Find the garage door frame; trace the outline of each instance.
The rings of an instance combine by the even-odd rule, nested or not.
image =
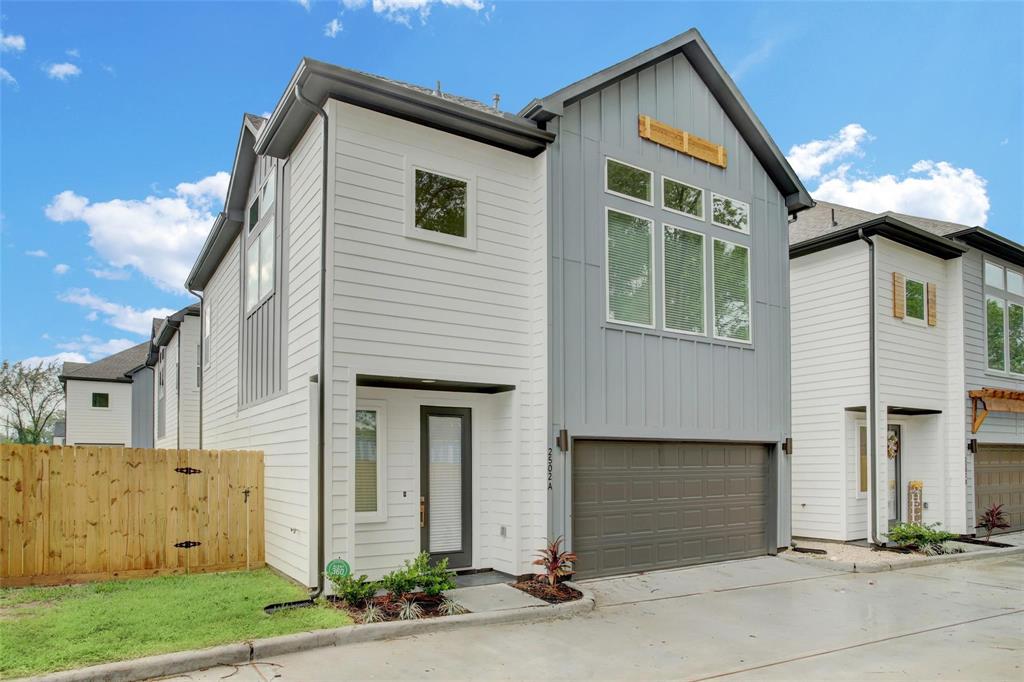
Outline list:
[[[564,489],[566,518],[564,540],[565,547],[571,551],[575,551],[573,533],[574,494],[573,490],[574,468],[573,457],[579,442],[635,442],[697,444],[736,446],[757,446],[765,448],[767,455],[766,517],[765,528],[767,555],[774,556],[778,553],[779,490],[781,442],[768,442],[760,440],[698,439],[647,438],[624,436],[597,436],[575,435],[569,438],[570,448],[565,454],[565,482]]]
[[[981,501],[979,493],[979,468],[985,468],[984,464],[979,467],[979,462],[984,456],[983,450],[990,448],[996,451],[1016,451],[1017,456],[1012,459],[1020,458],[1024,448],[1024,444],[1008,443],[998,443],[978,442],[977,451],[973,458],[973,488],[972,493],[974,497],[975,518],[970,521],[970,531],[980,535],[984,535],[985,530],[976,528],[977,520],[985,510],[987,504]],[[1016,532],[1024,529],[1024,516],[1021,512],[1021,505],[1011,506],[1011,528],[993,533],[993,535],[1006,532]],[[1005,465],[1005,473],[1016,474],[1020,475],[1022,463],[1010,463]]]

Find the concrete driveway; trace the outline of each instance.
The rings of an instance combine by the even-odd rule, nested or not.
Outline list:
[[[702,679],[724,676],[751,679],[927,679],[1024,680],[1024,559],[1021,555],[874,574],[839,573],[779,559],[766,558],[589,582],[599,604],[592,614],[567,621],[487,627],[297,653],[236,668],[210,669],[181,679],[247,681],[251,680],[470,679]]]

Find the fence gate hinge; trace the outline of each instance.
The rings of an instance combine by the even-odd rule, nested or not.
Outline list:
[[[180,542],[174,544],[174,547],[184,549],[192,548],[203,544],[199,541],[187,540]]]
[[[179,467],[174,469],[175,471],[182,474],[188,475],[201,473],[202,470],[191,467]]]

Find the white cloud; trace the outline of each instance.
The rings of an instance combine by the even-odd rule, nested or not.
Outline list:
[[[364,7],[368,4],[369,0],[342,0],[342,3],[346,9],[353,10],[360,9]]]
[[[104,280],[121,281],[126,280],[130,278],[130,272],[125,270],[105,269],[100,269],[90,268],[89,271],[94,277]]]
[[[855,122],[845,126],[836,134],[824,140],[813,140],[806,143],[795,145],[790,148],[787,158],[793,168],[802,179],[807,180],[820,176],[824,168],[843,158],[862,155],[861,143],[870,139],[866,129]]]
[[[116,338],[104,340],[88,335],[83,335],[70,341],[56,344],[57,348],[67,352],[84,353],[93,360],[100,359],[127,349],[138,344],[139,342],[123,338]]]
[[[65,275],[70,269],[69,265],[62,263],[54,265],[53,272],[58,275]]]
[[[93,202],[69,189],[58,194],[45,209],[47,217],[57,222],[81,221],[87,223],[91,245],[103,259],[118,269],[133,267],[165,290],[182,293],[184,281],[215,218],[215,212],[224,199],[229,178],[225,171],[196,181],[177,184],[172,197],[147,196],[143,199],[114,199],[104,202]]]
[[[308,11],[310,10],[312,0],[293,0],[298,4]]]
[[[738,82],[746,73],[756,66],[768,60],[774,52],[777,45],[777,40],[773,38],[763,40],[752,52],[745,55],[730,72],[731,77]]]
[[[79,50],[75,48],[65,50],[67,56],[74,58],[79,58],[80,56]]]
[[[335,38],[342,30],[342,24],[336,17],[325,25],[324,31],[324,35],[331,38]]]
[[[0,67],[0,82],[6,83],[12,85],[17,85],[17,81],[6,68]]]
[[[84,363],[88,361],[84,355],[78,352],[60,352],[52,355],[42,356],[32,356],[20,361],[24,364],[30,366],[47,365],[53,362],[63,363],[70,362]]]
[[[61,301],[78,305],[105,317],[105,322],[115,328],[146,336],[150,335],[152,328],[152,319],[166,317],[176,311],[166,308],[152,308],[140,310],[130,306],[112,302],[94,294],[87,288],[71,289],[58,297]]]
[[[26,48],[26,41],[23,35],[4,34],[0,33],[0,51],[6,52],[10,51],[17,52],[23,52]]]
[[[32,257],[41,258],[45,258],[49,255],[45,250],[39,249],[27,251],[26,250],[25,255]]]
[[[450,7],[471,9],[476,13],[485,8],[485,3],[481,0],[340,0],[346,10],[358,10],[370,5],[374,13],[394,22],[411,27],[411,17],[418,14],[421,21],[425,23],[430,13],[432,6],[439,4]]]
[[[81,74],[81,70],[77,65],[67,62],[49,65],[46,69],[47,74],[51,79],[66,80],[71,77],[77,76]]]

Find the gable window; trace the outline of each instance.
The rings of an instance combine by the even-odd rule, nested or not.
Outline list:
[[[408,202],[407,235],[441,243],[466,248],[475,248],[474,219],[474,196],[473,183],[470,179],[442,173],[417,167],[410,167],[411,192]]]
[[[750,269],[749,248],[719,239],[713,239],[713,266],[714,335],[719,338],[730,340],[747,342],[751,341]]]
[[[274,285],[275,251],[275,226],[273,216],[261,230],[258,237],[253,239],[247,248],[246,257],[246,310],[250,311],[273,291]]]
[[[704,238],[701,234],[665,224],[663,236],[663,264],[662,268],[664,307],[664,325],[667,330],[698,334],[705,334],[705,275]]]
[[[925,283],[907,278],[905,281],[905,317],[923,322],[925,321],[926,314]]]
[[[664,209],[673,212],[682,214],[698,220],[704,220],[704,191],[703,189],[662,176],[662,200]]]
[[[750,208],[748,204],[716,193],[712,193],[712,223],[717,226],[731,229],[745,233],[749,233],[749,220]]]
[[[653,205],[653,172],[610,158],[606,158],[605,191],[611,194]]]
[[[611,209],[607,209],[606,217],[607,277],[607,321],[650,327],[654,327],[653,288],[653,221]]]
[[[103,393],[93,392],[91,398],[91,406],[94,408],[109,408],[109,393]]]
[[[360,519],[366,521],[385,520],[385,478],[384,474],[385,438],[385,415],[383,401],[361,401],[357,407],[355,418],[355,510]]]

